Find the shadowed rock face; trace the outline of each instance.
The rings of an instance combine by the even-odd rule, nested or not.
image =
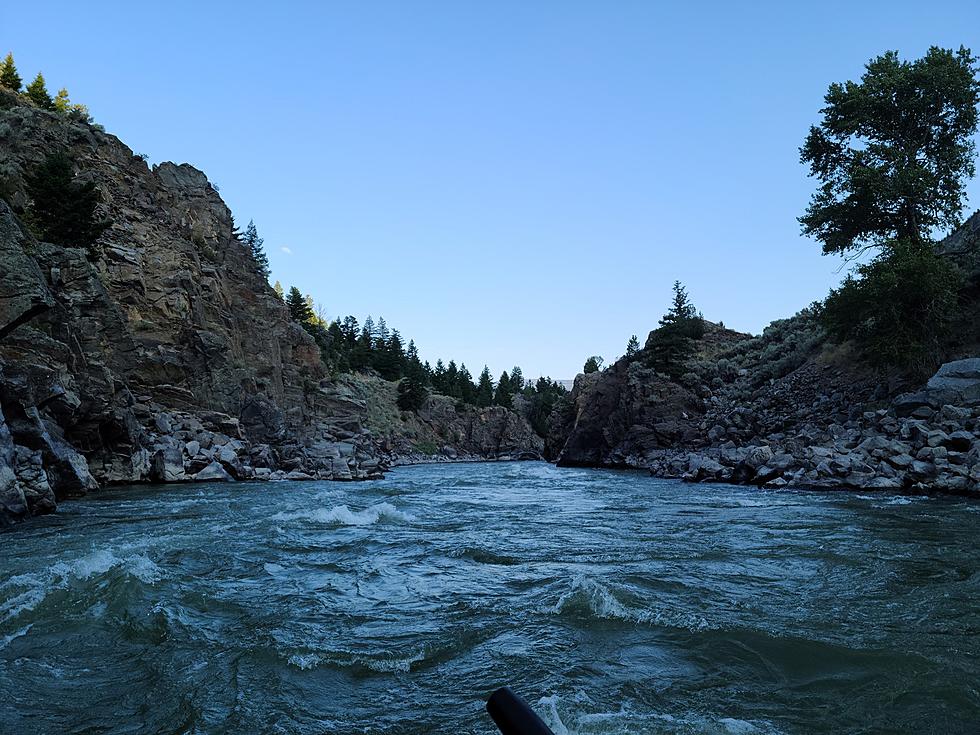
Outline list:
[[[571,409],[566,409],[565,427],[556,430],[567,435],[555,460],[561,466],[598,466],[621,467],[635,466],[649,451],[670,446],[692,436],[701,413],[700,401],[684,388],[667,380],[638,363],[621,360],[605,371],[578,376],[570,396]]]
[[[56,500],[112,483],[263,478],[357,479],[378,476],[383,467],[378,440],[365,427],[367,402],[351,393],[352,379],[330,379],[312,338],[295,323],[234,234],[232,215],[204,174],[191,166],[166,163],[150,168],[118,139],[84,123],[70,121],[0,91],[0,161],[6,201],[0,200],[0,406],[5,417],[0,430],[0,521],[53,509]],[[97,263],[89,263],[83,250],[35,241],[17,215],[28,205],[22,178],[55,149],[69,152],[78,164],[81,179],[96,181],[112,225],[102,238],[103,252]]]

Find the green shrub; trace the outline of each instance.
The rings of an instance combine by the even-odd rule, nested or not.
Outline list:
[[[881,366],[896,366],[914,373],[927,373],[939,364],[955,313],[960,279],[953,267],[944,259],[936,255],[929,246],[903,241],[868,263],[857,267],[858,278],[850,276],[828,296],[821,313],[821,320],[830,334],[841,340],[855,340],[872,363]]]

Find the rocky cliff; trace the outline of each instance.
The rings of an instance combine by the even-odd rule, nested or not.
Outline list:
[[[95,126],[37,108],[17,96],[0,91],[0,384],[0,522],[54,509],[58,501],[113,483],[248,479],[364,479],[378,476],[396,449],[416,451],[402,430],[415,419],[395,420],[381,432],[369,427],[372,401],[394,405],[393,384],[380,400],[368,380],[328,376],[312,337],[288,318],[288,312],[234,235],[231,213],[205,175],[189,165],[166,163],[151,168],[118,139]],[[52,151],[66,151],[76,160],[82,179],[96,182],[112,225],[100,241],[102,256],[92,264],[83,250],[36,241],[21,219],[27,204],[23,178]],[[486,411],[463,417],[452,407],[428,425],[423,447],[486,457],[541,448],[528,426],[510,411],[503,418]],[[478,427],[489,423],[500,429],[481,433]]]
[[[775,322],[756,338],[710,325],[687,374],[675,381],[649,367],[651,342],[634,357],[622,359],[602,372],[579,376],[570,395],[553,413],[545,452],[560,465],[645,468],[657,475],[699,481],[750,483],[768,486],[841,487],[980,494],[980,364],[975,329],[965,326],[950,349],[954,358],[925,383],[896,374],[883,374],[868,367],[849,345],[835,345],[826,338],[813,311],[808,309],[792,318]],[[963,310],[966,316],[976,311],[978,286],[977,247],[980,219],[974,215],[958,233],[944,242],[940,249],[956,259],[967,280]]]

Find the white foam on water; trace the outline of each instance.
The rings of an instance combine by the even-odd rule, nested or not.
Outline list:
[[[322,660],[319,655],[310,653],[312,654],[294,654],[288,657],[288,662],[289,664],[303,670],[310,670],[316,668]]]
[[[120,558],[108,549],[100,549],[72,561],[60,561],[43,571],[14,576],[0,586],[0,590],[11,588],[25,588],[21,592],[0,603],[0,621],[6,622],[37,607],[53,590],[65,588],[71,579],[84,580],[103,574],[118,566],[148,585],[158,581],[163,574],[158,566],[142,552]]]
[[[384,657],[378,658],[356,655],[305,653],[294,653],[288,657],[287,662],[291,665],[303,670],[312,670],[323,664],[345,667],[362,666],[379,673],[409,673],[412,665],[424,660],[424,654],[420,652],[412,656],[401,658],[392,658]]]
[[[705,619],[692,613],[670,613],[657,610],[636,608],[622,602],[609,586],[591,577],[581,575],[574,578],[568,591],[562,594],[551,610],[555,614],[583,612],[590,616],[602,619],[613,619],[678,628],[683,628],[695,633],[712,628]]]
[[[760,732],[759,728],[750,722],[733,718],[723,718],[718,721],[725,729],[729,733],[736,735],[746,735]]]
[[[601,733],[615,734],[627,732],[695,732],[710,735],[779,735],[780,731],[767,722],[759,721],[750,721],[729,717],[718,718],[699,713],[673,714],[654,712],[637,712],[624,705],[616,712],[590,712],[582,711],[583,700],[591,704],[588,697],[574,696],[575,704],[564,705],[560,696],[555,694],[538,699],[535,710],[556,735],[589,735]]]
[[[353,511],[345,504],[326,509],[318,509],[288,513],[279,513],[272,516],[272,520],[282,521],[291,520],[306,520],[324,524],[331,524],[347,526],[360,526],[373,525],[383,521],[409,523],[414,521],[416,517],[398,510],[395,506],[387,502],[383,502],[371,506],[361,511]]]
[[[907,505],[912,504],[913,500],[906,496],[897,496],[891,498],[886,501],[885,505]]]
[[[19,630],[7,636],[0,637],[0,650],[4,649],[11,642],[15,639],[25,635],[30,631],[34,624],[32,623],[25,626]]]

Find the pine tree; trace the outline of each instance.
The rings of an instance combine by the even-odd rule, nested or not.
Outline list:
[[[660,325],[651,335],[647,345],[651,356],[651,364],[655,369],[677,379],[683,372],[686,364],[694,352],[694,341],[703,337],[705,329],[703,318],[688,298],[686,291],[679,281],[675,281],[673,288],[674,295],[668,312],[661,318]]]
[[[601,368],[604,361],[602,357],[597,355],[593,355],[588,358],[585,363],[582,371],[587,374],[598,372]]]
[[[341,328],[349,350],[354,348],[360,332],[360,328],[358,320],[353,315],[349,315],[344,318]]]
[[[492,405],[494,394],[494,385],[488,367],[484,366],[483,370],[480,375],[476,390],[475,402],[478,407],[486,407]]]
[[[390,335],[385,319],[383,317],[379,317],[377,324],[377,330],[376,335],[379,346],[379,349],[384,347],[387,343]]]
[[[477,387],[473,384],[472,376],[464,364],[461,364],[456,378],[457,388],[459,395],[459,399],[465,404],[472,404],[476,403]]]
[[[264,239],[258,235],[254,220],[250,220],[242,239],[242,243],[249,251],[256,264],[258,270],[264,278],[268,278],[270,274],[269,260],[264,250]]]
[[[382,342],[381,337],[377,337],[376,357],[374,365],[383,378],[390,381],[397,380],[402,376],[404,364],[404,353],[400,335],[397,330],[393,330],[386,341]]]
[[[291,320],[303,325],[309,324],[313,316],[312,311],[308,305],[305,298],[297,287],[293,286],[290,289],[286,298],[286,302]]]
[[[62,87],[58,92],[53,101],[54,109],[61,114],[67,115],[71,108],[71,105],[67,89]]]
[[[631,336],[628,342],[626,350],[626,357],[634,357],[638,353],[639,349],[639,344],[637,336],[635,334]]]
[[[428,391],[422,380],[417,377],[409,375],[405,377],[399,382],[397,391],[398,393],[397,404],[400,409],[406,411],[413,411],[417,412],[420,409],[428,395]]]
[[[0,85],[1,85],[15,92],[19,92],[22,84],[22,80],[17,71],[12,53],[8,53],[0,67]]]
[[[110,221],[96,218],[96,211],[101,201],[101,195],[94,182],[80,183],[75,180],[73,160],[66,153],[52,153],[26,179],[27,191],[31,201],[28,211],[28,220],[39,239],[67,247],[83,247],[87,249],[89,259],[95,261],[99,254],[95,244],[104,231],[111,225]]]
[[[276,294],[280,299],[284,299],[284,291],[283,287],[280,282],[281,281],[276,280],[273,288]]]
[[[512,396],[513,392],[510,377],[505,370],[501,375],[498,381],[493,400],[493,404],[509,408],[513,406]]]
[[[448,394],[449,390],[446,381],[446,368],[441,358],[437,359],[435,367],[432,372],[432,386],[435,391],[442,394]]]
[[[26,89],[26,94],[39,108],[49,110],[55,109],[52,99],[46,88],[45,79],[39,71],[34,80]]]
[[[462,401],[463,391],[458,368],[454,360],[450,360],[446,368],[444,377],[445,387],[444,394]]]
[[[311,294],[304,295],[304,300],[308,308],[311,315],[309,321],[314,324],[321,325],[322,323],[317,313],[314,300]]]
[[[363,370],[374,366],[374,345],[372,336],[374,324],[372,317],[368,316],[359,334],[351,351],[351,357],[350,359],[352,368],[356,370]]]
[[[519,366],[514,366],[510,374],[510,383],[512,391],[514,394],[521,392],[525,386],[522,370]]]

